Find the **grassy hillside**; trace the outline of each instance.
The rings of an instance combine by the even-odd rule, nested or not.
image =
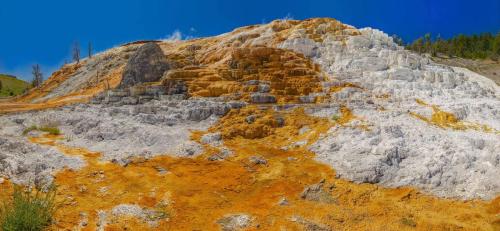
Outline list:
[[[29,85],[30,84],[22,80],[18,79],[13,76],[2,74],[0,74],[0,80],[2,84],[1,83],[2,86],[0,90],[0,97],[13,96],[18,95],[23,93],[26,88],[28,88]]]

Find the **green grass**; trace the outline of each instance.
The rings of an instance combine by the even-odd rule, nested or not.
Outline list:
[[[0,80],[2,84],[2,88],[0,90],[0,97],[4,97],[13,96],[21,94],[29,87],[29,83],[28,83],[24,81],[8,75],[0,74]]]
[[[54,127],[42,127],[37,130],[39,130],[43,132],[46,132],[52,135],[60,135],[61,133],[59,129],[60,128]]]
[[[28,127],[23,130],[22,134],[25,135],[32,131],[38,130],[39,131],[46,132],[52,135],[60,135],[61,133],[59,128],[55,127],[50,127],[46,126],[42,127],[38,127],[35,125],[31,125],[33,126]]]
[[[26,190],[21,186],[15,186],[10,202],[4,202],[3,208],[0,208],[0,230],[5,231],[39,231],[43,230],[49,226],[53,220],[53,216],[58,206],[55,200],[56,192],[56,187],[50,186],[47,192],[42,192],[39,190],[33,190],[31,186],[30,189]]]

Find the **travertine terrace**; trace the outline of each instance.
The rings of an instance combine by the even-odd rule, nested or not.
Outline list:
[[[500,230],[500,89],[493,81],[466,69],[436,64],[427,58],[398,47],[384,32],[369,28],[358,29],[329,18],[316,18],[305,20],[277,20],[267,24],[243,27],[218,36],[179,41],[139,41],[110,49],[80,62],[65,65],[41,86],[0,106],[0,197],[6,197],[14,184],[55,183],[60,187],[58,197],[64,202],[51,229],[95,230],[331,230]],[[34,131],[23,135],[23,130],[32,125],[59,127],[63,134],[55,136]]]

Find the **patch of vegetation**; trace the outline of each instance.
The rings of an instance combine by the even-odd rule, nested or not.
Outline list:
[[[340,118],[340,116],[335,114],[336,115],[334,115],[330,118],[335,121],[339,120]]]
[[[35,125],[31,125],[33,126],[28,127],[23,130],[22,134],[25,135],[32,131],[39,131],[46,132],[52,135],[60,135],[61,133],[59,128],[55,127],[46,126],[42,127],[38,127]]]
[[[0,97],[4,97],[11,96],[19,95],[23,93],[29,88],[30,84],[13,76],[8,75],[0,74]]]
[[[416,227],[417,224],[416,223],[413,219],[404,217],[404,218],[401,219],[401,223],[408,226],[412,227]]]
[[[45,193],[40,190],[30,187],[26,189],[21,186],[15,186],[11,201],[4,203],[3,208],[0,208],[0,230],[7,231],[39,231],[43,230],[50,225],[53,219],[53,216],[58,206],[55,199],[56,193],[56,186],[50,186]]]
[[[459,57],[473,59],[481,59],[490,58],[496,61],[500,56],[500,31],[498,34],[494,35],[490,33],[484,33],[477,35],[465,35],[461,34],[449,39],[442,39],[439,35],[433,38],[429,32],[423,37],[421,37],[406,46],[406,48],[420,53],[429,53],[433,56],[437,56],[439,54],[443,54],[452,57]],[[402,45],[404,44],[400,38],[394,35],[394,41]]]
[[[55,127],[43,127],[39,128],[40,131],[50,133],[48,134],[55,135],[60,135],[61,133],[59,128]]]

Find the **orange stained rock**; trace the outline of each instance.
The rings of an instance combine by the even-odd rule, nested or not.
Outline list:
[[[357,184],[337,178],[331,168],[314,160],[314,154],[301,147],[284,151],[281,147],[297,140],[307,140],[313,142],[329,128],[331,122],[325,119],[308,117],[301,109],[284,113],[270,110],[254,111],[265,120],[267,115],[282,116],[285,120],[285,126],[270,126],[271,132],[262,138],[254,139],[246,138],[236,133],[228,133],[224,130],[237,129],[239,120],[246,117],[246,109],[236,110],[222,118],[219,124],[210,129],[211,132],[221,131],[224,135],[224,145],[235,152],[230,158],[220,161],[210,161],[206,158],[218,150],[209,147],[204,154],[193,158],[181,158],[162,156],[147,160],[136,159],[125,167],[99,160],[100,154],[81,148],[67,147],[56,142],[63,137],[47,136],[30,139],[36,143],[55,146],[65,154],[82,156],[88,165],[79,171],[63,170],[56,174],[55,178],[59,188],[58,199],[64,199],[65,203],[56,215],[57,223],[52,226],[52,230],[65,229],[71,230],[79,226],[83,213],[88,214],[88,224],[81,230],[96,230],[99,211],[106,211],[108,215],[106,230],[221,230],[216,221],[228,214],[244,213],[252,216],[253,220],[247,230],[306,230],[312,223],[335,230],[498,230],[500,223],[500,198],[490,201],[458,201],[437,198],[423,194],[412,188],[388,189],[370,184]],[[110,212],[116,206],[121,204],[135,204],[163,214],[156,225],[151,227],[143,220],[129,216],[113,217]],[[323,189],[333,199],[327,203],[302,199],[301,194],[305,187],[319,182],[326,179]],[[267,160],[267,164],[254,164],[248,158],[252,156],[260,156]],[[298,134],[298,129],[307,125],[311,130],[302,134]],[[198,139],[205,132],[193,132],[193,139]],[[284,198],[288,199],[289,205],[277,204]]]
[[[189,94],[195,97],[206,97],[231,96],[236,99],[243,99],[248,101],[250,94],[258,91],[258,86],[254,84],[247,84],[249,80],[254,80],[269,85],[269,93],[276,96],[278,102],[298,102],[298,97],[304,95],[315,92],[320,92],[322,89],[319,83],[322,78],[320,68],[311,61],[300,54],[278,48],[262,47],[230,48],[230,53],[226,52],[227,59],[222,63],[205,66],[193,65],[189,65],[188,61],[181,62],[177,59],[186,59],[190,60],[194,57],[186,56],[177,57],[177,53],[166,55],[171,59],[175,59],[179,68],[168,72],[163,81],[164,85],[168,86],[174,83],[183,82],[188,86]]]

